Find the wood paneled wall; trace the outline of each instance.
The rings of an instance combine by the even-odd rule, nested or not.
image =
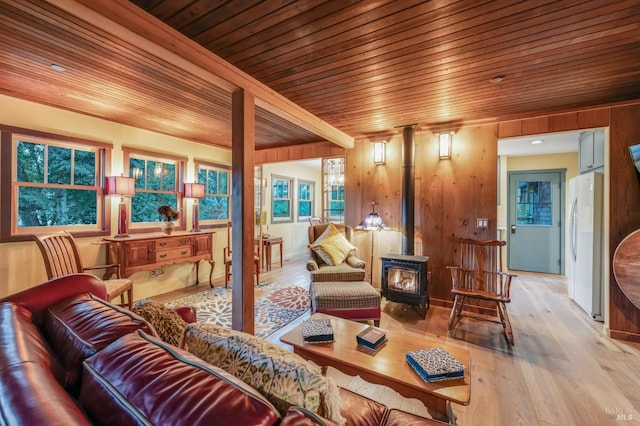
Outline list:
[[[255,154],[255,164],[259,164],[308,159],[337,156],[344,154],[345,149],[329,142],[314,143],[274,148],[258,150]]]
[[[609,210],[610,220],[609,224],[610,234],[610,257],[611,261],[618,245],[627,235],[640,227],[640,185],[628,151],[628,146],[640,143],[640,104],[631,106],[613,107],[610,112],[610,144],[609,148],[610,162],[610,206]],[[610,269],[610,288],[609,292],[610,300],[610,337],[640,342],[640,311],[623,295]]]
[[[461,128],[453,135],[452,159],[439,160],[437,136],[430,132],[416,132],[415,141],[415,254],[429,256],[429,268],[431,279],[429,291],[432,303],[447,305],[451,304],[450,279],[446,266],[457,264],[458,237],[471,237],[481,239],[496,238],[497,200],[497,124]],[[370,210],[372,200],[377,202],[376,210],[391,229],[385,233],[401,231],[402,194],[401,187],[402,159],[402,136],[395,136],[387,143],[387,160],[385,165],[374,165],[372,156],[373,146],[368,142],[356,142],[354,149],[346,150],[346,196],[347,202],[346,223],[357,225]],[[378,242],[382,250],[376,249],[376,256],[386,251],[401,253],[400,238],[386,235],[386,239]],[[476,218],[490,218],[490,227],[485,230],[476,229]],[[376,258],[373,269],[375,285],[379,279],[380,268]]]

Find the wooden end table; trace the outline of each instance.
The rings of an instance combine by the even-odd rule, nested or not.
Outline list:
[[[283,237],[270,237],[264,238],[263,236],[262,240],[263,252],[263,264],[267,271],[271,271],[272,259],[272,247],[275,245],[279,245],[280,251],[280,267],[284,266],[283,265]]]
[[[348,375],[358,375],[366,381],[390,387],[404,397],[418,399],[426,406],[433,418],[446,421],[452,420],[453,416],[450,403],[466,405],[470,402],[470,352],[466,349],[447,345],[435,339],[424,337],[409,336],[399,332],[387,331],[388,342],[375,352],[360,348],[356,341],[356,335],[369,325],[323,314],[317,313],[310,318],[330,318],[334,332],[335,342],[327,344],[309,344],[303,342],[301,324],[279,338],[284,343],[292,345],[295,353],[322,366],[331,366]],[[405,356],[407,351],[441,346],[465,366],[464,378],[428,383],[422,380],[407,363]]]

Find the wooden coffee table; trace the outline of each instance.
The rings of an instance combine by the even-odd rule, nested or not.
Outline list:
[[[335,342],[326,344],[309,344],[302,341],[301,324],[279,338],[284,343],[292,345],[295,353],[322,366],[331,366],[348,375],[358,375],[364,380],[389,387],[405,397],[418,399],[425,405],[434,418],[447,421],[453,420],[450,403],[466,405],[470,402],[470,354],[467,349],[450,346],[428,337],[421,336],[417,339],[415,334],[410,336],[399,332],[387,331],[388,342],[375,352],[359,348],[355,336],[369,325],[322,314],[316,313],[311,318],[330,318],[334,331]],[[422,380],[407,363],[405,355],[408,350],[442,347],[465,366],[464,378],[428,383]]]

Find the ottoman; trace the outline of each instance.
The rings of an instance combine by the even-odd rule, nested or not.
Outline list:
[[[310,290],[312,309],[313,313],[318,312],[327,314],[350,320],[374,320],[375,326],[379,326],[381,311],[380,307],[381,297],[378,291],[365,281],[328,281],[326,282],[312,282],[310,285]]]

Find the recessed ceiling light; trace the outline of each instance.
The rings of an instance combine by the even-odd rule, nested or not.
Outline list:
[[[495,76],[492,78],[490,80],[491,83],[499,83],[503,81],[505,77],[504,75],[497,75],[499,76]]]
[[[66,68],[60,65],[56,64],[52,64],[50,65],[51,69],[52,69],[56,71],[62,72],[66,71]]]
[[[533,144],[539,144],[543,143],[543,140],[537,139],[539,140],[534,140],[530,143]]]

